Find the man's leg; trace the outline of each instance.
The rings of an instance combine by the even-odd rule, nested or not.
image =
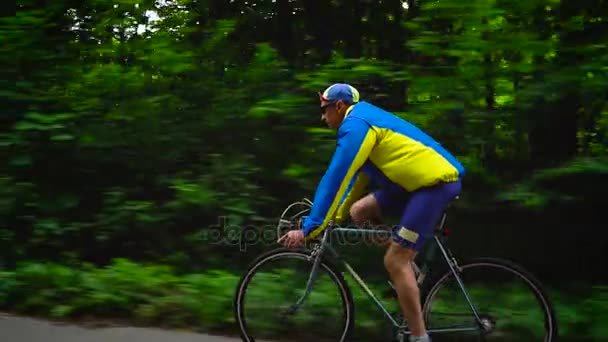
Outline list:
[[[396,290],[401,309],[407,322],[412,335],[415,336],[422,336],[426,335],[426,328],[422,317],[419,290],[411,262],[413,261],[417,253],[414,249],[409,248],[405,248],[396,242],[392,241],[387,250],[384,260],[384,264],[390,276]]]
[[[412,265],[414,259],[418,251],[423,247],[425,243],[433,234],[433,229],[443,211],[451,200],[460,192],[461,186],[460,182],[453,182],[419,190],[413,193],[405,208],[399,225],[394,231],[393,240],[385,255],[384,263],[395,287],[402,310],[411,332],[411,341],[429,341],[422,315],[419,291]]]
[[[379,205],[373,193],[371,193],[360,199],[353,204],[350,209],[350,216],[353,222],[354,223],[359,226],[363,226],[369,224],[376,225],[381,223],[381,213]]]
[[[354,224],[360,227],[370,225],[378,229],[384,229],[383,224],[383,218],[388,214],[394,214],[401,215],[407,199],[407,194],[403,191],[390,191],[383,190],[368,194],[351,205],[350,216]],[[381,246],[388,246],[390,242],[390,238],[384,238],[380,237],[374,243]],[[391,230],[387,229],[388,233]]]

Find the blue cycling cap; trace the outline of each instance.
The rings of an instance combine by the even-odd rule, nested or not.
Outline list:
[[[332,103],[341,100],[345,101],[349,103],[355,103],[359,102],[359,93],[357,89],[348,84],[336,83],[327,88],[323,93],[319,93],[320,98],[322,106],[328,103]]]

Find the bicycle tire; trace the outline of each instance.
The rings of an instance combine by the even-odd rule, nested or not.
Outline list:
[[[300,249],[277,248],[259,255],[247,268],[237,285],[234,301],[234,317],[238,326],[242,340],[246,342],[255,342],[257,338],[248,332],[247,323],[244,316],[246,309],[243,305],[243,301],[246,296],[248,285],[258,269],[265,263],[277,258],[286,257],[293,257],[306,259],[310,257],[311,251]],[[333,262],[328,257],[324,257],[319,264],[319,273],[323,270],[328,273],[332,281],[337,285],[342,302],[343,313],[345,318],[344,327],[339,342],[347,341],[352,335],[354,327],[354,303],[351,291],[347,283]]]
[[[558,324],[553,304],[550,300],[542,284],[533,274],[514,262],[498,258],[475,258],[458,265],[459,272],[459,276],[473,268],[486,267],[494,267],[511,273],[523,280],[528,289],[532,291],[536,299],[541,305],[544,318],[545,333],[544,342],[554,342],[558,340]],[[434,298],[438,291],[448,281],[455,278],[449,269],[437,278],[430,281],[430,287],[425,295],[422,309],[424,319],[427,325],[430,323],[430,308]],[[467,288],[467,281],[463,280],[465,288]],[[475,304],[474,298],[472,303]]]

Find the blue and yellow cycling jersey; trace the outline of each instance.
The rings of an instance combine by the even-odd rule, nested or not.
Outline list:
[[[329,166],[317,187],[310,215],[303,221],[303,230],[306,238],[314,238],[323,230],[335,215],[337,222],[341,222],[347,215],[351,204],[360,197],[369,180],[381,186],[400,186],[409,192],[443,182],[457,181],[464,173],[464,168],[458,160],[431,137],[409,122],[366,102],[360,102],[350,107],[337,133],[336,149]]]

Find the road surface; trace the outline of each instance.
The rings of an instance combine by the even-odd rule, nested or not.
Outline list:
[[[186,332],[146,328],[126,327],[89,328],[72,324],[52,322],[0,313],[0,342],[7,342],[169,342],[237,342],[239,339]]]

